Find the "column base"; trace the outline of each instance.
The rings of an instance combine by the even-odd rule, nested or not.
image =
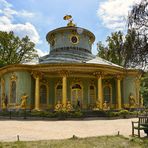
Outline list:
[[[37,108],[35,108],[31,111],[41,111],[41,109]]]

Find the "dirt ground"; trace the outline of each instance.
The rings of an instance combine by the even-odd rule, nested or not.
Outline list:
[[[131,121],[135,121],[139,120],[135,118],[133,119],[127,119],[107,120],[94,119],[92,120],[88,119],[84,120],[72,121],[74,120],[60,121],[29,121],[21,120],[23,121],[11,120],[0,120],[0,141],[16,141],[17,139],[17,135],[19,135],[20,140],[25,141],[39,140],[60,139],[71,138],[74,134],[78,137],[103,136],[101,135],[117,135],[119,130],[119,134],[129,137],[131,134],[132,125],[131,127]],[[141,136],[145,136],[145,132],[141,131]]]

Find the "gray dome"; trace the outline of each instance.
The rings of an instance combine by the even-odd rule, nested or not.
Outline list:
[[[50,53],[47,55],[39,59],[39,63],[80,63],[88,61],[94,58],[96,56],[92,55],[91,48],[92,50],[92,43],[94,42],[95,38],[94,34],[87,30],[83,28],[77,27],[72,27],[66,26],[68,27],[63,27],[53,30],[47,34],[46,38],[50,45]]]

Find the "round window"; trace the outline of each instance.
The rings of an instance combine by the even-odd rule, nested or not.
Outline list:
[[[71,39],[70,39],[73,44],[77,44],[79,40],[77,36],[72,36]]]

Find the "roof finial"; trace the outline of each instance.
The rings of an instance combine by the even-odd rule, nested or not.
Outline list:
[[[68,20],[68,22],[67,26],[71,27],[75,27],[76,26],[73,22],[72,16],[70,15],[66,15],[62,18],[65,20]]]

